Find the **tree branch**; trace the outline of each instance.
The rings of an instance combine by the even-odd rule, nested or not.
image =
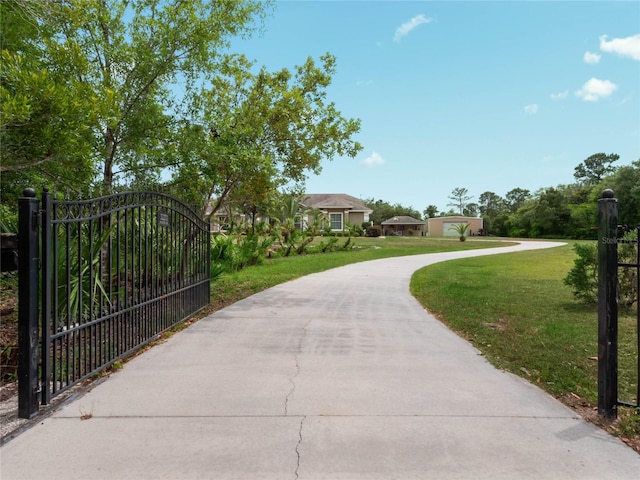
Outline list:
[[[51,153],[41,159],[27,164],[11,165],[3,165],[5,164],[0,165],[0,172],[12,172],[19,171],[35,167],[47,162],[51,160],[55,156]]]

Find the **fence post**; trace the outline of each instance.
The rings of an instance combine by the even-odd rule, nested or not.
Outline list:
[[[37,413],[39,406],[39,379],[38,375],[39,351],[38,313],[39,301],[39,202],[33,189],[26,188],[23,192],[23,197],[19,198],[18,203],[19,210],[18,241],[18,334],[19,353],[18,374],[18,417],[23,418],[31,418]]]
[[[617,252],[618,248],[617,233],[618,222],[617,201],[612,190],[607,189],[602,192],[602,197],[598,201],[598,218],[599,222],[598,237],[598,413],[612,419],[617,416],[618,372],[618,336],[617,271],[618,265]]]

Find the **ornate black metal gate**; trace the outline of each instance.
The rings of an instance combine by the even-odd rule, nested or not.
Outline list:
[[[605,190],[598,202],[599,231],[598,242],[598,401],[598,413],[612,418],[617,416],[617,406],[622,405],[635,408],[640,407],[640,355],[637,356],[637,383],[635,404],[619,401],[618,396],[618,328],[619,272],[621,268],[635,273],[627,276],[629,281],[635,283],[635,300],[637,307],[636,338],[638,350],[640,347],[640,306],[638,305],[640,292],[640,226],[636,226],[636,239],[618,238],[619,225],[618,220],[617,201],[612,190]],[[620,262],[618,256],[618,246],[624,244],[636,245],[635,263]]]
[[[209,224],[201,220],[192,209],[174,198],[155,192],[127,192],[84,201],[54,200],[49,192],[43,191],[41,207],[34,191],[27,188],[20,202],[19,265],[19,341],[20,345],[19,386],[19,415],[26,419],[36,413],[40,402],[46,405],[55,396],[106,368],[206,306],[210,300],[210,239]]]

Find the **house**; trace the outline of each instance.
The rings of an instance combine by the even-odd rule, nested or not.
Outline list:
[[[304,208],[314,210],[319,210],[326,218],[332,231],[343,231],[346,225],[361,225],[366,222],[369,222],[369,216],[372,210],[368,208],[362,200],[346,194],[305,194],[302,198],[301,203]],[[312,215],[306,214],[303,219],[306,225],[310,225],[313,220]]]
[[[303,214],[296,221],[297,227],[305,229],[312,225],[314,217],[310,210],[320,211],[329,224],[331,231],[343,231],[347,225],[361,225],[365,222],[369,222],[369,214],[373,212],[359,199],[346,194],[303,194],[301,201],[301,208],[308,212]],[[228,204],[224,204],[211,218],[212,232],[226,232],[230,224],[245,225],[250,223],[251,219]],[[269,216],[260,215],[255,218],[255,223],[262,222],[270,223]],[[211,212],[212,202],[208,203],[207,214]]]
[[[427,223],[428,235],[434,237],[460,236],[459,235],[454,226],[461,223],[469,225],[466,235],[468,236],[483,235],[483,219],[475,217],[453,216],[448,216],[446,217],[440,217],[428,218]]]
[[[426,228],[427,222],[420,220],[418,220],[410,216],[395,216],[383,222],[382,223],[382,234],[385,236],[389,235],[406,236],[422,236],[426,235]]]

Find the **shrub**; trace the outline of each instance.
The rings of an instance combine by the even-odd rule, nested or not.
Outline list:
[[[346,234],[351,236],[355,236],[357,237],[362,236],[364,232],[363,228],[359,225],[347,225]]]
[[[377,225],[373,225],[375,226],[369,226],[366,230],[366,235],[369,237],[379,237],[381,234],[381,226]]]
[[[598,250],[596,242],[574,244],[573,248],[577,255],[573,267],[564,279],[564,283],[572,288],[574,296],[578,300],[594,304],[598,302]],[[630,307],[638,301],[637,278],[637,270],[633,268],[618,268],[618,304],[624,307]],[[621,237],[623,241],[618,246],[618,262],[629,264],[638,264],[638,248],[636,235],[633,231]]]
[[[219,276],[222,272],[227,271],[227,272],[240,270],[246,266],[261,263],[267,255],[270,248],[274,242],[273,237],[262,237],[256,234],[248,234],[233,236],[219,235],[214,238],[211,250],[212,278]]]
[[[624,307],[631,307],[634,303],[638,302],[638,269],[631,267],[619,268],[618,277],[619,303]],[[637,234],[632,231],[623,236],[624,242],[618,245],[618,262],[634,265],[638,265],[638,247],[639,249]]]
[[[574,297],[586,303],[597,303],[598,287],[597,252],[597,244],[593,242],[588,243],[577,243],[573,245],[573,249],[578,257],[574,261],[574,265],[565,278],[564,283],[572,288]]]
[[[322,253],[326,253],[328,252],[335,251],[338,240],[336,237],[331,237],[333,238],[329,238],[329,240],[326,244],[323,242],[320,243],[319,248]]]
[[[18,233],[18,217],[17,210],[11,208],[7,205],[3,204],[0,204],[0,232],[5,233]]]

